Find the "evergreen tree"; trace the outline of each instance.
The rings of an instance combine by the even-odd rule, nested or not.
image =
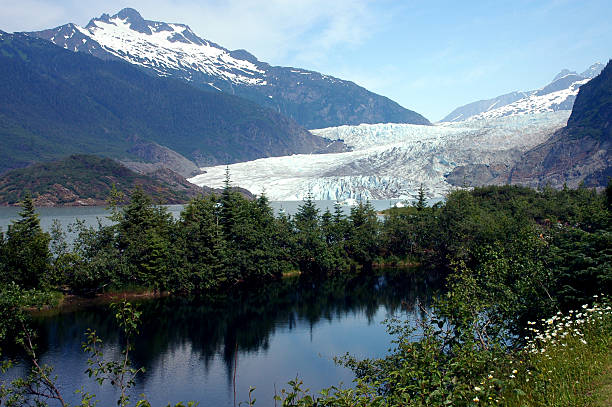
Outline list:
[[[320,226],[319,211],[314,202],[312,194],[308,193],[302,205],[299,206],[298,211],[294,217],[294,222],[296,234],[295,251],[294,255],[297,261],[300,271],[306,275],[320,275],[325,273],[332,267],[330,257],[322,230]]]
[[[426,208],[426,198],[423,185],[421,182],[421,184],[418,191],[418,199],[415,206],[419,212]]]
[[[608,184],[605,191],[606,199],[606,203],[608,211],[612,211],[612,178],[610,178],[608,182]]]
[[[274,222],[274,238],[275,244],[278,250],[279,257],[279,261],[282,261],[287,270],[288,271],[298,266],[294,256],[296,243],[295,240],[296,237],[293,222],[289,215],[287,215],[285,211],[281,209],[281,210]]]
[[[289,270],[290,264],[287,260],[287,254],[283,246],[279,244],[275,228],[277,224],[274,217],[273,211],[265,194],[263,192],[251,205],[251,214],[248,221],[252,227],[250,233],[249,239],[245,239],[244,242],[249,242],[249,246],[244,246],[244,250],[248,253],[248,278],[261,280],[273,277],[277,278],[281,276],[283,272]]]
[[[22,203],[22,208],[19,214],[20,218],[9,226],[3,246],[1,256],[4,260],[0,262],[4,264],[2,279],[5,282],[13,281],[25,288],[37,288],[41,286],[50,270],[51,256],[49,249],[50,235],[42,231],[38,215],[35,210],[32,198],[28,195]]]
[[[378,254],[378,237],[380,227],[375,210],[368,200],[366,204],[360,203],[355,207],[351,207],[350,222],[350,235],[347,245],[347,250],[351,258],[359,264],[363,265],[366,269],[370,269],[375,258]]]
[[[335,208],[335,213],[334,215],[327,209],[321,217],[321,226],[329,254],[330,262],[330,270],[338,271],[346,268],[346,257],[344,237],[346,229],[345,218],[341,211],[341,208]]]
[[[199,290],[205,290],[217,287],[224,282],[225,252],[225,243],[219,222],[218,201],[214,195],[207,197],[198,197],[191,200],[181,213],[181,218],[179,222],[180,242],[179,246],[182,250],[182,260],[179,271],[176,276],[174,286],[186,291]]]
[[[120,215],[120,220],[117,226],[118,233],[117,240],[118,248],[128,267],[128,279],[136,284],[151,286],[161,290],[168,288],[168,271],[176,262],[176,253],[171,241],[173,237],[173,220],[171,215],[164,207],[153,205],[151,200],[140,188],[136,188],[130,198],[130,202],[123,210]]]

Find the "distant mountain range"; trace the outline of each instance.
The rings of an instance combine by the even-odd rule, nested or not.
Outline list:
[[[198,166],[229,163],[273,156],[328,151],[335,146],[342,151],[343,145],[313,135],[295,122],[276,112],[248,100],[224,93],[205,91],[175,79],[154,77],[122,61],[104,61],[87,54],[68,51],[43,40],[22,34],[8,34],[0,31],[0,159],[0,172],[25,166],[33,162],[52,160],[76,153],[89,153],[105,155],[128,163],[135,168],[147,164],[166,166],[186,176],[196,171]]]
[[[353,151],[333,154],[285,156],[232,164],[229,168],[235,182],[255,193],[264,191],[273,200],[300,200],[310,193],[317,199],[415,199],[422,185],[429,198],[442,198],[455,187],[513,183],[540,187],[549,185],[560,189],[564,183],[573,188],[584,181],[587,186],[604,187],[611,175],[610,156],[612,120],[612,62],[608,64],[601,74],[580,87],[572,110],[539,110],[484,118],[476,116],[468,120],[431,126],[403,124],[364,124],[357,126],[342,126],[316,130],[316,134],[331,139],[342,140]],[[226,166],[205,167],[206,172],[189,179],[196,184],[219,187],[223,185]],[[561,84],[568,74],[558,78],[552,84]]]
[[[144,20],[136,10],[127,8],[112,16],[106,14],[91,20],[84,28],[72,23],[50,29],[27,34],[45,39],[68,50],[89,54],[105,60],[123,60],[135,65],[149,73],[157,76],[178,78],[208,90],[238,95],[281,113],[307,128],[311,129],[350,124],[394,122],[399,123],[430,124],[428,120],[419,114],[404,108],[387,98],[373,93],[351,82],[315,72],[297,68],[271,66],[244,50],[230,51],[214,43],[199,37],[186,25]]]
[[[443,118],[440,122],[455,122],[467,120],[476,120],[498,118],[512,115],[531,114],[562,110],[571,110],[579,88],[600,73],[605,66],[600,63],[595,63],[580,74],[565,69],[555,76],[551,83],[538,90],[524,91],[517,91],[486,100],[482,100],[459,107]]]

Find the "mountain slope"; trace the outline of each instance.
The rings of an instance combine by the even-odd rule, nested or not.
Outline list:
[[[32,162],[57,158],[74,153],[90,153],[101,154],[128,161],[145,161],[135,148],[143,140],[169,148],[188,158],[200,166],[235,162],[271,156],[313,152],[325,150],[329,143],[324,139],[314,136],[293,121],[273,111],[241,98],[221,93],[204,91],[176,80],[153,77],[124,62],[116,61],[104,61],[89,55],[64,50],[46,41],[19,34],[0,33],[0,144],[0,172],[13,168],[22,167]]]
[[[518,91],[496,97],[491,99],[474,102],[457,108],[447,115],[441,122],[454,122],[472,119],[478,120],[515,115],[541,113],[549,111],[571,110],[580,86],[599,74],[605,65],[596,63],[580,74],[565,69],[555,76],[552,82],[540,89],[529,91]]]
[[[156,201],[163,203],[182,203],[199,194],[211,193],[211,189],[198,187],[186,181],[176,174],[168,170],[160,170],[150,176],[138,174],[110,159],[89,155],[74,155],[64,159],[47,163],[36,164],[30,167],[10,171],[0,177],[0,205],[14,205],[24,199],[27,192],[31,194],[37,206],[53,206],[66,205],[71,206],[94,205],[105,205],[113,185],[120,191],[126,194],[138,186]]]
[[[422,124],[431,124],[423,116],[404,108],[387,98],[373,93],[353,83],[315,72],[296,68],[270,66],[243,50],[230,51],[214,43],[200,38],[186,25],[144,20],[136,10],[127,8],[112,16],[105,14],[99,18],[93,19],[84,27],[71,24],[29,34],[52,42],[61,47],[77,52],[87,53],[106,60],[124,60],[156,75],[175,77],[210,90],[220,91],[244,97],[288,116],[307,128],[320,128],[348,124],[391,122]]]
[[[588,186],[596,186],[603,187],[607,185],[609,177],[612,177],[612,158],[610,152],[612,145],[612,60],[599,75],[581,87],[566,127],[556,132],[549,140],[525,153],[518,164],[511,170],[509,182],[515,184],[525,184],[534,186],[549,185],[559,188],[566,184],[572,188],[583,182]]]

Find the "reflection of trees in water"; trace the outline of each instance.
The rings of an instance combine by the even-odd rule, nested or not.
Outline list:
[[[312,328],[322,321],[338,320],[348,315],[364,314],[370,323],[381,305],[392,315],[402,310],[412,312],[417,302],[428,303],[431,297],[432,289],[437,287],[436,278],[429,276],[408,276],[404,273],[388,273],[384,276],[362,276],[352,279],[337,277],[323,282],[288,279],[282,282],[253,287],[234,293],[232,298],[221,300],[208,299],[168,298],[145,301],[139,306],[143,312],[140,334],[135,343],[135,350],[132,355],[135,366],[143,366],[148,370],[154,367],[167,351],[186,345],[196,352],[207,370],[216,355],[221,355],[225,364],[228,382],[231,382],[236,350],[241,353],[268,350],[269,340],[277,329],[292,329],[305,324]],[[38,320],[41,348],[43,354],[49,348],[72,352],[81,352],[81,343],[84,339],[83,333],[88,328],[94,328],[106,344],[113,345],[119,341],[118,327],[107,307],[92,307],[85,309]]]

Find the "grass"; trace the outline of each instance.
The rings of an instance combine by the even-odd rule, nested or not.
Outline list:
[[[609,349],[608,356],[604,368],[599,376],[593,381],[592,390],[588,394],[591,400],[590,407],[608,407],[612,406],[612,349]]]
[[[612,308],[607,300],[590,306],[585,304],[580,310],[572,311],[566,315],[559,314],[538,323],[532,322],[532,336],[529,340],[516,375],[516,379],[510,388],[511,392],[506,396],[507,406],[562,407],[591,406],[612,406]]]

